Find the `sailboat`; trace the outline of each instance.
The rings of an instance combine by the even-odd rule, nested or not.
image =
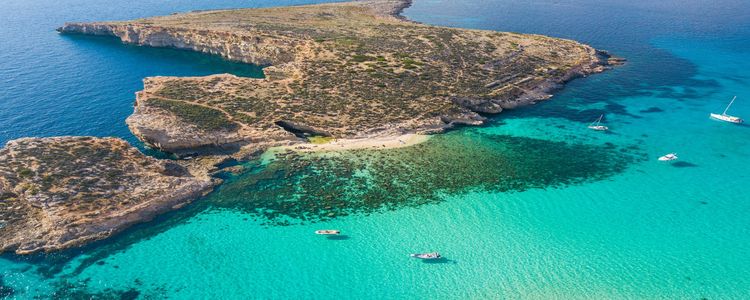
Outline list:
[[[607,131],[608,129],[608,127],[600,124],[603,117],[603,115],[599,115],[601,116],[595,121],[588,126],[588,128],[593,130],[600,131]]]
[[[728,110],[736,99],[736,95],[730,102],[728,106],[725,109],[722,114],[718,114],[712,113],[710,115],[711,118],[716,119],[722,121],[739,124],[740,123],[745,122],[741,118],[734,116],[728,115],[726,114]]]

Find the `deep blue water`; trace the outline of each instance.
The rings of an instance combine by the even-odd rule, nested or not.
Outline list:
[[[112,38],[60,35],[55,32],[56,28],[69,21],[122,20],[194,10],[216,8],[254,7],[307,3],[311,1],[217,1],[212,3],[191,1],[33,1],[11,0],[0,3],[0,40],[0,144],[15,138],[32,136],[83,135],[122,137],[137,145],[137,141],[129,132],[123,120],[131,113],[135,92],[142,88],[141,80],[148,76],[179,76],[230,73],[241,76],[262,77],[259,67],[227,62],[218,58],[184,51],[127,46]]]
[[[247,208],[263,208],[264,202],[247,205],[244,193],[259,193],[253,173],[233,177],[218,191],[191,208],[170,214],[104,242],[70,253],[30,259],[7,256],[0,260],[2,282],[17,298],[48,297],[57,292],[72,298],[76,292],[113,296],[192,298],[469,298],[744,299],[750,297],[750,179],[746,173],[750,163],[750,128],[708,120],[708,112],[720,112],[734,94],[739,98],[731,113],[750,119],[750,2],[737,0],[702,1],[572,0],[540,1],[463,1],[417,0],[404,14],[413,20],[438,25],[542,34],[578,40],[629,59],[624,67],[572,82],[549,101],[500,115],[486,127],[458,129],[432,143],[449,149],[456,144],[514,158],[508,167],[527,172],[529,163],[544,166],[573,161],[569,150],[605,147],[593,159],[598,167],[631,155],[624,169],[614,168],[603,176],[575,183],[507,192],[481,188],[445,196],[441,201],[423,205],[392,204],[392,210],[346,216],[315,224],[266,227],[261,215]],[[110,39],[57,35],[53,29],[67,21],[119,20],[200,9],[300,4],[307,1],[107,1],[5,1],[0,6],[0,142],[24,136],[82,135],[119,136],[137,144],[124,123],[143,77],[158,75],[199,75],[228,72],[244,76],[260,76],[258,68],[182,51],[131,47]],[[569,155],[542,161],[507,150],[496,141],[530,141],[539,148],[533,155]],[[449,259],[438,264],[426,264],[408,259],[408,252],[439,250]],[[322,227],[343,229],[349,239],[325,240],[309,233]],[[585,126],[603,113],[610,134],[587,131]],[[656,157],[674,151],[681,156],[677,163],[658,163]],[[456,172],[445,182],[461,182],[467,172]],[[266,185],[285,186],[285,179],[271,179]],[[414,159],[396,151],[390,158]],[[558,171],[550,176],[569,176],[571,172]],[[591,170],[585,161],[577,168]]]

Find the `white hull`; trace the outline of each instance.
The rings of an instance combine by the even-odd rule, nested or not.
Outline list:
[[[442,257],[439,253],[435,252],[431,253],[427,253],[415,254],[410,254],[410,256],[416,258],[420,259],[429,260],[439,259]]]
[[[322,235],[336,235],[340,234],[340,231],[338,230],[319,230],[315,231],[315,234]]]
[[[711,118],[722,121],[738,124],[743,123],[742,119],[738,117],[720,114],[716,114],[712,113],[710,115]]]
[[[608,129],[608,127],[600,124],[603,118],[603,115],[599,115],[601,116],[595,121],[588,126],[588,128],[597,131],[607,131]]]
[[[669,154],[659,157],[658,161],[670,161],[678,159],[677,155],[673,153]]]

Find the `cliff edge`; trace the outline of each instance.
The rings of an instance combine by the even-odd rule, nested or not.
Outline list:
[[[570,79],[602,71],[613,61],[607,53],[573,41],[543,36],[431,26],[407,21],[397,15],[412,2],[397,0],[372,0],[366,1],[289,7],[195,12],[123,22],[69,23],[60,28],[60,32],[116,36],[124,42],[147,46],[180,48],[219,55],[227,59],[267,66],[264,79],[243,78],[225,74],[202,77],[152,77],[144,79],[144,89],[137,94],[134,114],[126,120],[132,132],[149,145],[168,152],[189,153],[195,149],[256,147],[261,149],[273,145],[299,142],[310,136],[331,136],[339,138],[362,138],[408,133],[435,133],[458,124],[483,124],[482,112],[492,114],[551,97],[550,93]]]
[[[10,141],[0,152],[0,251],[13,250],[19,254],[66,249],[111,236],[133,224],[149,220],[159,214],[186,204],[210,191],[216,182],[206,175],[194,176],[184,168],[166,160],[158,160],[144,155],[124,141],[114,138],[71,137],[27,138]]]

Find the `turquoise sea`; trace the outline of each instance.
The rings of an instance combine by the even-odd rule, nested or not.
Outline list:
[[[487,126],[460,128],[410,148],[380,151],[355,151],[323,156],[301,157],[266,155],[260,160],[245,163],[246,173],[225,176],[227,182],[215,192],[183,210],[170,213],[103,242],[67,252],[27,257],[0,255],[0,297],[15,299],[156,299],[412,299],[749,299],[750,291],[750,127],[710,121],[709,112],[720,112],[734,95],[739,96],[731,114],[750,117],[750,2],[739,0],[533,0],[524,2],[504,0],[416,0],[404,14],[413,20],[438,25],[543,34],[578,40],[628,59],[626,66],[570,83],[551,100],[496,116]],[[65,22],[128,19],[201,9],[305,4],[313,1],[231,0],[204,1],[180,0],[85,1],[81,0],[5,0],[0,3],[0,143],[24,136],[85,135],[121,137],[140,146],[124,124],[142,77],[158,75],[202,75],[227,72],[243,76],[262,76],[259,68],[183,51],[132,47],[111,39],[57,35],[53,29]],[[407,257],[411,252],[439,251],[446,259],[429,264]],[[603,134],[585,128],[602,113],[611,131]],[[322,228],[339,228],[346,235],[335,240],[311,234]],[[681,159],[671,163],[657,162],[658,156],[676,151]]]

